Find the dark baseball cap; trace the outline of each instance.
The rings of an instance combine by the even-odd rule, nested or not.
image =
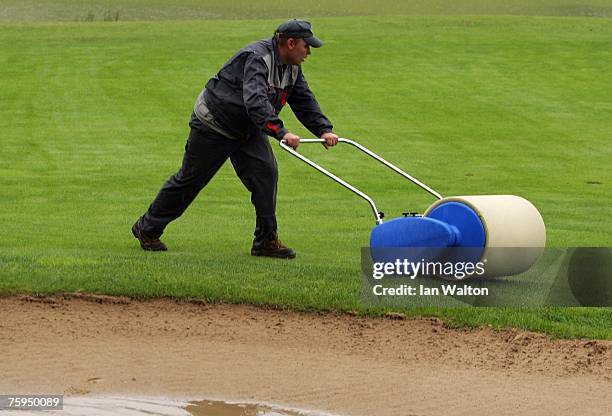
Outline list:
[[[280,25],[274,34],[284,38],[303,38],[311,47],[318,48],[323,46],[323,42],[313,34],[310,22],[297,19],[292,19]]]

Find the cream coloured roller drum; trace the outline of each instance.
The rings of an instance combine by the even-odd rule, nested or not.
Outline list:
[[[544,222],[537,208],[527,200],[521,197],[512,195],[481,195],[477,196],[466,196],[448,197],[435,202],[424,213],[424,218],[430,218],[445,222],[454,227],[459,236],[455,246],[462,245],[461,239],[470,238],[469,247],[483,247],[481,261],[486,259],[485,276],[502,276],[519,274],[529,269],[542,254],[546,240],[546,235]]]
[[[370,234],[370,245],[372,256],[375,261],[384,260],[390,251],[384,249],[422,249],[412,252],[412,261],[419,261],[422,255],[430,261],[448,258],[448,253],[455,249],[463,249],[467,260],[475,262],[482,261],[486,263],[485,272],[479,276],[507,276],[521,273],[529,269],[542,254],[546,240],[545,227],[542,217],[535,206],[522,197],[510,195],[491,195],[444,197],[418,180],[363,146],[351,140],[342,138],[338,142],[352,145],[436,197],[437,201],[430,206],[421,217],[411,212],[383,223],[384,214],[378,210],[373,200],[369,196],[305,157],[287,145],[285,141],[280,140],[280,146],[285,150],[361,197],[369,203],[376,221],[376,225]],[[322,143],[322,139],[302,139],[300,143]],[[453,261],[461,261],[461,258],[454,257]]]

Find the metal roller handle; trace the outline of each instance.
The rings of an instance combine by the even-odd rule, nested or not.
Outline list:
[[[283,149],[324,174],[330,178],[361,197],[369,203],[376,219],[376,224],[383,224],[382,216],[371,197],[361,191],[338,177],[304,156],[286,144],[286,140],[281,140],[279,143]],[[347,143],[357,148],[396,172],[405,178],[411,181],[439,199],[444,199],[441,195],[413,177],[373,152],[358,143],[346,138],[339,138],[338,142],[343,143]],[[323,143],[325,139],[300,139],[300,143]]]
[[[368,155],[415,184],[439,199],[443,199],[443,196],[420,181],[378,155],[360,144],[352,140],[344,138],[339,138],[337,142],[350,144]],[[321,143],[325,141],[322,139],[300,139],[300,143]]]
[[[330,178],[361,197],[367,201],[370,205],[376,219],[376,224],[382,224],[383,222],[382,217],[371,197],[361,191],[348,183],[314,162],[302,155],[286,144],[286,140],[281,140],[279,143],[282,148],[293,155],[324,174]],[[307,140],[318,140],[316,139],[304,139]]]

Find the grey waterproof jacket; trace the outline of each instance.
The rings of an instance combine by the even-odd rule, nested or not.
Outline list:
[[[315,97],[304,78],[300,65],[283,65],[280,60],[277,45],[275,39],[267,39],[252,43],[238,51],[206,85],[196,101],[192,121],[196,118],[203,123],[211,125],[230,138],[245,140],[265,134],[280,139],[288,132],[278,115],[285,104],[289,104],[299,121],[312,133],[317,137],[326,132],[333,131],[333,126],[323,113]]]

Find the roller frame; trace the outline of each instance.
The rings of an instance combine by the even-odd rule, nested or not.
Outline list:
[[[335,175],[316,163],[304,156],[288,145],[286,140],[280,140],[279,144],[281,148],[346,188],[359,196],[368,202],[374,215],[377,224],[383,224],[382,216],[375,203],[371,197],[347,182]],[[355,141],[345,138],[339,138],[337,142],[349,144],[365,153],[369,156],[381,163],[434,196],[439,200],[443,199],[442,195],[437,192],[375,153]],[[324,143],[325,139],[300,139],[300,144],[317,143]]]

